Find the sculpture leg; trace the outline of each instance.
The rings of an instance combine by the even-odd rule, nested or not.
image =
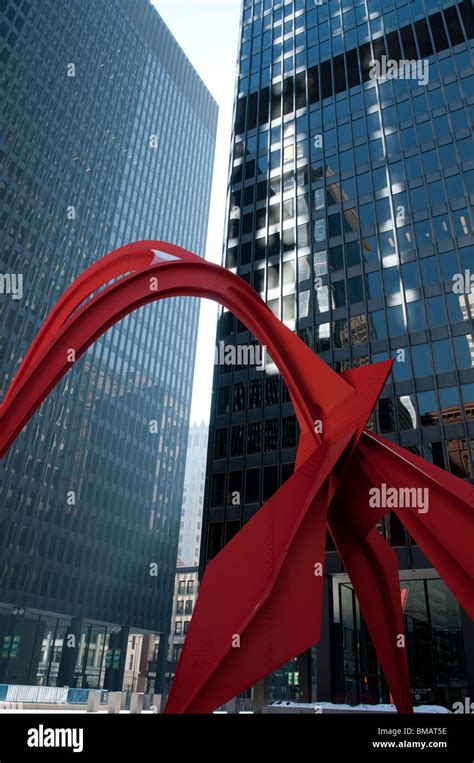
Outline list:
[[[333,538],[356,593],[363,616],[392,696],[399,712],[412,712],[412,704],[409,686],[408,672],[397,560],[394,552],[374,526],[366,535],[359,526],[359,517],[372,509],[368,508],[368,480],[354,473],[352,464],[348,471],[345,486],[336,495],[329,510],[329,525]]]
[[[314,453],[209,564],[204,575],[193,618],[178,666],[166,709],[167,713],[196,712],[210,712],[312,645],[319,639],[328,494],[328,475],[349,440],[345,438],[340,444],[322,444]]]

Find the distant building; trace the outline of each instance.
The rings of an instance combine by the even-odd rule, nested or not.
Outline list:
[[[178,551],[178,556],[185,567],[198,566],[199,561],[205,480],[208,434],[208,424],[202,420],[201,424],[195,423],[190,426],[186,459],[183,498]]]
[[[129,636],[126,655],[123,685],[123,690],[129,690],[133,692],[145,692],[154,693],[156,684],[156,673],[157,667],[156,663],[159,649],[159,640],[152,634],[133,634]]]
[[[143,636],[140,634],[134,634],[129,636],[125,661],[125,665],[123,685],[123,690],[129,690],[133,692],[144,690],[138,685],[141,683],[140,678],[140,662]]]
[[[208,435],[208,424],[203,421],[191,425],[189,430],[183,498],[177,562],[168,654],[168,661],[165,679],[165,692],[170,686],[188,629],[198,591],[198,568],[200,549]]]
[[[170,637],[169,642],[168,661],[164,684],[165,692],[169,690],[189,627],[199,587],[197,567],[183,567],[176,570]]]

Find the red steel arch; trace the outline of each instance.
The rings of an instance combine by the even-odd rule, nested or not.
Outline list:
[[[247,283],[221,266],[214,265],[177,246],[159,241],[142,241],[115,250],[87,269],[66,291],[43,324],[0,405],[0,454],[1,458],[46,396],[87,348],[120,319],[141,306],[160,299],[179,296],[205,297],[223,304],[239,318],[267,349],[287,384],[301,429],[294,474],[208,565],[167,705],[166,712],[210,712],[318,641],[320,628],[326,529],[327,525],[353,584],[386,679],[399,711],[411,712],[411,706],[397,563],[394,552],[375,527],[388,508],[368,508],[369,489],[374,486],[429,489],[429,512],[421,514],[410,508],[392,508],[470,616],[474,616],[472,540],[474,536],[474,488],[434,465],[363,429],[391,370],[391,361],[336,374],[278,319]],[[314,424],[321,421],[322,435]]]

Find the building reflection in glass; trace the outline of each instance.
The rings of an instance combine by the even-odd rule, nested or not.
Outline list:
[[[407,593],[404,608],[411,690],[415,704],[440,704],[449,708],[456,701],[465,697],[468,691],[460,610],[456,601],[442,580],[435,578],[404,580],[402,575],[401,589]],[[351,584],[347,582],[339,585],[339,599],[343,663],[342,667],[345,701],[356,704],[361,702],[374,703],[390,701],[366,627],[360,616],[359,606]]]

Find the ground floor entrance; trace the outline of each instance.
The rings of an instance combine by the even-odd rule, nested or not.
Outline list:
[[[122,688],[125,654],[127,647],[128,629],[108,624],[99,624],[76,618],[69,618],[0,604],[0,684],[23,684],[35,686],[69,686],[73,688],[106,688],[117,690]]]
[[[459,605],[447,587],[434,571],[424,570],[402,571],[400,575],[401,598],[404,609],[407,654],[410,674],[410,683],[414,704],[437,704],[451,708],[454,702],[469,696],[467,661],[467,641],[463,626],[463,618]],[[390,702],[390,697],[369,634],[360,613],[359,606],[352,586],[346,575],[333,575],[332,580],[333,615],[330,632],[333,680],[332,693],[334,702],[347,702],[351,704]]]

